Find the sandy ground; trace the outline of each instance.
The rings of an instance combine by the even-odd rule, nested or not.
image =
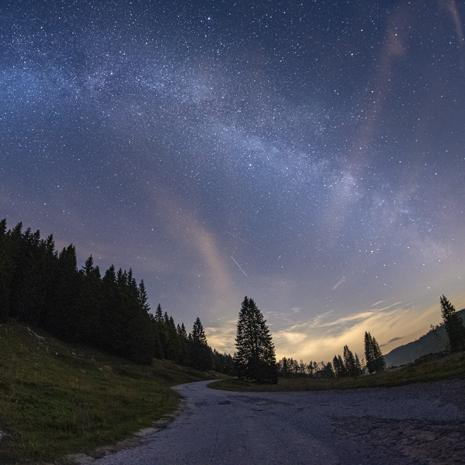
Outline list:
[[[465,464],[465,379],[424,384],[418,384],[392,388],[364,389],[345,391],[279,393],[236,393],[209,389],[206,382],[185,384],[175,388],[186,398],[185,409],[168,427],[146,438],[144,443],[97,460],[95,465],[325,465],[442,465]]]

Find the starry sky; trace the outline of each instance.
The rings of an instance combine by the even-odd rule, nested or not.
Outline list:
[[[58,247],[73,241],[82,261],[91,253],[100,266],[132,267],[137,277],[145,279],[153,305],[159,303],[177,319],[190,324],[199,315],[205,326],[210,343],[220,350],[233,350],[235,322],[243,295],[253,296],[271,326],[278,354],[316,360],[328,359],[346,343],[360,351],[364,330],[371,330],[386,351],[417,336],[439,321],[439,294],[446,293],[458,307],[465,304],[465,175],[465,2],[457,0],[181,1],[0,0],[0,213],[11,225],[20,220],[45,234],[54,233]]]

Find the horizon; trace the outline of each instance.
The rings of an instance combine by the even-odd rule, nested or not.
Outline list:
[[[233,353],[237,316],[243,295],[252,296],[270,324],[278,355],[308,360],[331,360],[346,344],[362,355],[363,331],[371,331],[385,353],[420,336],[441,319],[439,295],[446,294],[458,310],[465,307],[463,278],[465,215],[464,205],[465,135],[460,121],[465,120],[465,44],[463,28],[464,5],[457,2],[367,2],[297,4],[293,2],[242,4],[167,2],[99,6],[88,0],[72,6],[62,2],[55,12],[36,2],[7,2],[0,18],[5,46],[0,57],[0,78],[3,109],[0,119],[1,162],[0,217],[55,236],[58,245],[75,244],[81,265],[91,253],[97,265],[129,268],[146,283],[153,311],[158,303],[188,328],[199,315],[212,347]]]
[[[289,329],[307,328],[306,332],[297,333],[302,339],[298,336],[296,341],[291,340],[289,346],[294,348],[284,352],[278,348],[286,345],[283,340],[289,339],[287,329],[279,330],[273,333],[276,349],[277,360],[286,357],[306,362],[312,361],[321,362],[331,361],[333,355],[340,355],[344,345],[348,345],[364,360],[363,336],[366,331],[371,332],[381,329],[378,334],[383,335],[383,326],[389,322],[392,315],[410,308],[409,304],[403,305],[401,301],[388,305],[383,305],[385,301],[377,301],[369,309],[333,320],[324,320],[331,311],[315,316],[312,320],[295,324]],[[444,323],[440,313],[439,304],[422,311],[420,318],[421,324],[416,320],[410,324],[416,329],[405,336],[396,336],[385,342],[381,341],[380,347],[384,355],[399,347],[414,341],[428,332],[435,327]],[[234,340],[236,335],[237,319],[232,317],[223,328],[205,327],[207,338],[212,347],[222,353],[234,354],[235,350]],[[314,347],[321,344],[325,346],[324,356],[320,357],[311,355],[318,352],[298,352],[303,338],[305,347],[305,339],[310,339],[310,345]],[[278,312],[263,310],[264,317],[270,316],[271,320],[266,320],[273,332],[273,318]],[[327,334],[321,334],[326,328],[338,330],[342,325],[345,331]],[[58,251],[69,245],[76,245],[54,240]],[[190,329],[190,322],[176,319],[176,315],[169,315],[175,317],[175,323],[184,323],[188,332]],[[23,224],[23,230],[30,229],[35,232],[35,228]],[[150,313],[155,314],[156,304],[150,308]],[[114,266],[116,270],[122,268],[111,263],[107,266]],[[7,223],[7,229],[16,225]],[[405,320],[401,319],[397,323],[403,325]],[[318,331],[318,336],[312,335],[312,331]],[[461,311],[465,309],[458,306],[456,311]],[[43,239],[50,234],[41,234]],[[346,323],[353,324],[346,329]],[[75,250],[79,258],[79,250]],[[78,262],[78,269],[82,268]],[[167,310],[162,306],[163,312]],[[296,334],[291,334],[291,338]]]

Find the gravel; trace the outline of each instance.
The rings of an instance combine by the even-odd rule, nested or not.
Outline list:
[[[398,387],[339,391],[279,393],[236,393],[209,389],[206,382],[185,384],[176,388],[186,399],[184,411],[164,429],[146,437],[142,444],[96,460],[95,465],[305,465],[440,465],[465,464],[465,380],[452,380],[441,382]]]

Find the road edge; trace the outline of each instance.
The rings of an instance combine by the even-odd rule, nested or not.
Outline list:
[[[112,445],[101,446],[88,453],[76,453],[65,456],[58,464],[63,465],[89,465],[102,458],[116,453],[120,451],[130,449],[144,445],[152,439],[155,434],[169,426],[185,409],[187,405],[185,398],[178,393],[180,397],[179,405],[172,413],[164,415],[150,426],[137,431],[130,436]],[[173,385],[170,389],[176,390],[173,388],[177,387]]]

